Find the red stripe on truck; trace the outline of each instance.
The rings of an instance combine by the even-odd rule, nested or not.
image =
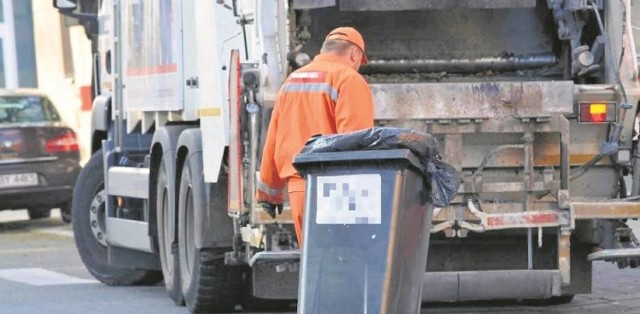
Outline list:
[[[158,74],[163,74],[177,72],[177,63],[167,64],[149,67],[128,67],[126,70],[126,76],[140,76]]]
[[[554,213],[543,213],[539,214],[529,214],[513,215],[497,216],[487,217],[487,226],[492,227],[502,226],[507,225],[532,225],[554,223],[558,221],[558,216]]]

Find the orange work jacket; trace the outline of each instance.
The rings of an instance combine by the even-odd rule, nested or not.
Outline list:
[[[356,71],[344,63],[339,56],[329,53],[317,55],[311,63],[293,72],[285,81],[278,94],[272,115],[264,147],[257,190],[257,202],[269,202],[275,204],[282,204],[284,199],[284,189],[289,179],[298,175],[292,164],[294,156],[298,154],[310,137],[317,134],[323,135],[350,132],[373,127],[374,119],[374,107],[371,92],[365,79]]]

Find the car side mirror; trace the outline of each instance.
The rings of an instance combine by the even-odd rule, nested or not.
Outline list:
[[[54,0],[53,4],[55,8],[59,9],[60,10],[68,10],[72,11],[76,9],[77,5],[77,0]]]

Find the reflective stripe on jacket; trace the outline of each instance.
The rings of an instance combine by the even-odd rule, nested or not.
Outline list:
[[[293,158],[299,152],[310,137],[317,134],[323,135],[350,132],[373,127],[374,111],[373,99],[368,84],[360,74],[345,64],[340,57],[332,54],[320,54],[309,64],[293,72],[284,83],[279,92],[272,115],[263,152],[259,182],[257,188],[257,201],[265,201],[276,204],[282,203],[284,189],[289,178],[297,176],[297,172],[292,165]]]

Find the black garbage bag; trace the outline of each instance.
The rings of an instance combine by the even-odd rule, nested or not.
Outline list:
[[[460,184],[460,179],[454,168],[443,161],[438,153],[438,140],[428,133],[401,128],[376,127],[350,133],[311,137],[299,154],[348,151],[398,149],[409,149],[420,159],[423,173],[430,189],[428,200],[437,207],[447,206],[456,195]]]
[[[450,165],[442,161],[439,155],[427,162],[427,165],[425,173],[425,178],[428,182],[430,187],[430,192],[427,199],[435,206],[440,207],[448,206],[458,192],[460,184],[460,178],[456,170]]]
[[[415,131],[407,129],[383,127],[376,127],[372,128],[348,133],[322,136],[318,135],[313,137],[306,143],[305,147],[301,150],[300,154],[311,153],[348,151],[371,150],[398,149],[403,148],[408,149],[418,156],[427,160],[437,154],[438,143],[437,139],[427,133]]]

